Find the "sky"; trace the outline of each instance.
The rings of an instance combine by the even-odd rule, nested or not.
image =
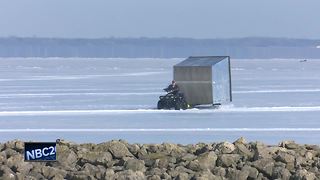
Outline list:
[[[21,37],[51,37],[76,38],[141,37],[180,37],[201,39],[212,38],[267,37],[276,37],[320,39],[320,0],[0,0],[0,37],[16,36]]]

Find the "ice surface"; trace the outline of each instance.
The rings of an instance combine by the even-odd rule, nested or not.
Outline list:
[[[261,60],[231,60],[232,69],[233,103],[217,109],[208,108],[194,109],[183,111],[155,110],[158,96],[164,94],[161,90],[172,80],[172,66],[184,59],[118,59],[38,58],[1,58],[0,63],[0,141],[16,139],[39,141],[50,141],[60,138],[80,142],[100,142],[112,139],[126,139],[131,142],[150,143],[172,142],[183,143],[208,142],[226,140],[233,141],[242,135],[249,140],[259,140],[274,144],[284,139],[292,139],[302,143],[313,143],[320,144],[320,82],[320,60],[309,60],[305,63],[298,60],[275,59]]]

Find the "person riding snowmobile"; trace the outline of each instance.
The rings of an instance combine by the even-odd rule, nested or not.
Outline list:
[[[177,110],[183,109],[184,110],[190,107],[187,103],[184,97],[184,94],[181,92],[180,91],[179,87],[173,79],[171,83],[167,88],[164,89],[162,89],[168,93],[164,96],[160,96],[159,99],[157,106],[157,109],[168,109],[175,108],[173,109]]]
[[[173,79],[171,83],[167,88],[163,89],[169,94],[177,95],[179,92],[179,88],[175,81]]]

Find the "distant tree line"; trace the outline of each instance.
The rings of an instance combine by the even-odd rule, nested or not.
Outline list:
[[[105,58],[115,58],[119,57],[132,58],[171,58],[192,56],[201,55],[228,55],[234,58],[320,58],[320,40],[297,39],[275,38],[248,38],[226,39],[200,39],[178,38],[112,38],[90,39],[74,39],[52,38],[31,38],[8,37],[4,38],[0,38],[0,57],[82,57]]]

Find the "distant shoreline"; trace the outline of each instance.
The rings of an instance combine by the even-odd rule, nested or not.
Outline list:
[[[320,40],[302,39],[276,38],[254,37],[226,39],[203,39],[181,38],[102,38],[98,39],[70,38],[49,38],[27,37],[2,37],[0,40],[0,57],[62,57],[66,58],[71,57],[94,58],[181,58],[190,56],[209,55],[227,55],[237,59],[266,59],[277,58],[310,59],[320,59]]]

